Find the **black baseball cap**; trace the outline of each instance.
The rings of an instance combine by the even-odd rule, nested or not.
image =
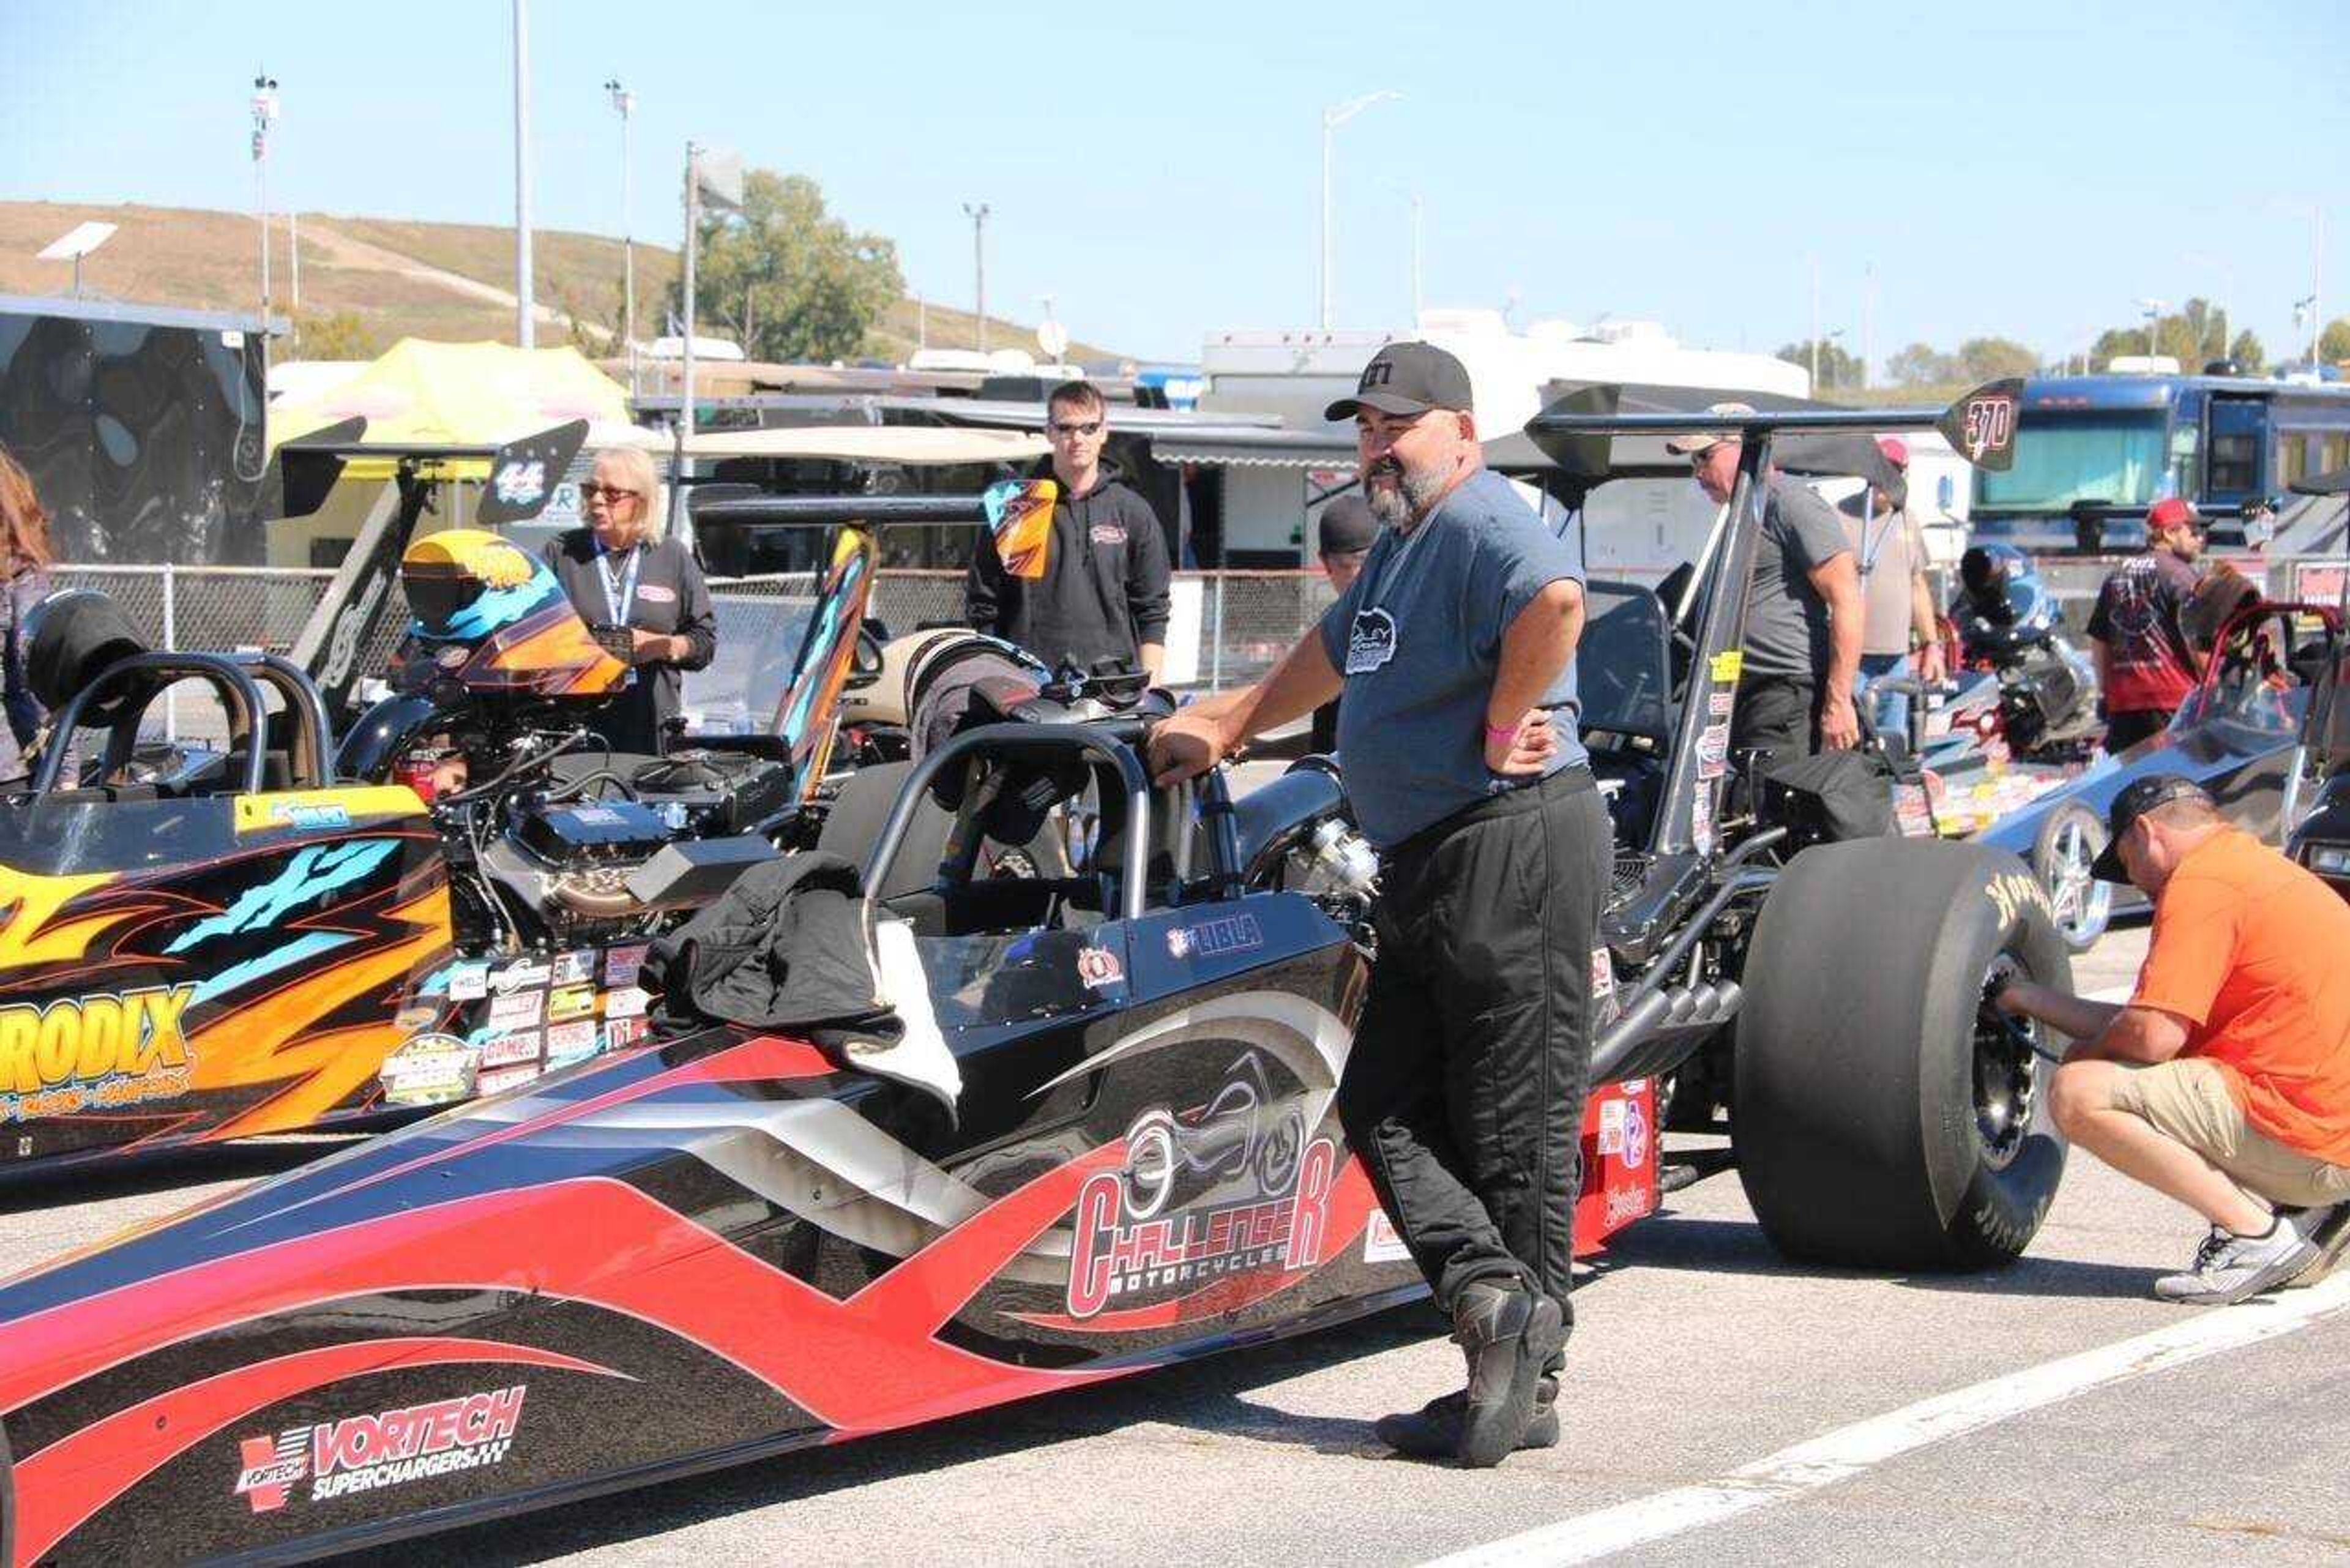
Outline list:
[[[2108,811],[2108,840],[2090,868],[2095,879],[2125,884],[2130,880],[2121,862],[2119,846],[2124,836],[2138,818],[2160,806],[2182,800],[2198,801],[2207,806],[2216,806],[2212,797],[2197,783],[2178,774],[2157,774],[2134,781],[2116,796]]]
[[[1437,409],[1472,412],[1472,392],[1469,375],[1460,360],[1449,352],[1425,342],[1411,341],[1387,345],[1365,366],[1355,395],[1336,400],[1326,408],[1325,420],[1335,421],[1352,419],[1362,407],[1392,415],[1409,416]]]
[[[1317,528],[1317,550],[1322,556],[1354,554],[1368,551],[1381,525],[1367,502],[1358,494],[1348,493],[1330,502],[1320,514]]]

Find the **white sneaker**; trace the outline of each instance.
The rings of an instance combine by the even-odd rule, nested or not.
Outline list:
[[[2289,1217],[2279,1214],[2265,1236],[2241,1237],[2217,1226],[2204,1239],[2188,1272],[2159,1278],[2153,1292],[2158,1299],[2185,1304],[2230,1305],[2280,1286],[2301,1272],[2318,1254],[2319,1249]]]

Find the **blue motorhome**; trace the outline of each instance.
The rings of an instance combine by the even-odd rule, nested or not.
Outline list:
[[[2215,544],[2241,542],[2234,520],[2245,506],[2281,495],[2294,480],[2350,464],[2350,386],[2294,384],[2235,377],[2167,375],[2098,375],[2027,380],[2012,469],[2003,472],[1975,471],[1970,522],[1976,542],[2005,542],[2033,552],[2122,550],[2142,544],[2145,509],[2166,495],[2184,496],[2213,516]]]

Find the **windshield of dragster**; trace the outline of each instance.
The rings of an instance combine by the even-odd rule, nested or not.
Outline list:
[[[1665,607],[1653,591],[1635,584],[1594,580],[1586,587],[1586,621],[1575,658],[1583,730],[1668,742],[1670,738],[1669,622]]]

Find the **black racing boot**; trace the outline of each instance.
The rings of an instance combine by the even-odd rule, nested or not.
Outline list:
[[[1466,1468],[1492,1468],[1518,1448],[1532,1424],[1543,1375],[1563,1350],[1567,1335],[1560,1303],[1516,1281],[1481,1280],[1464,1287],[1454,1307],[1455,1337],[1468,1360],[1469,1374],[1456,1455]]]
[[[1419,1410],[1385,1416],[1375,1424],[1374,1431],[1379,1439],[1399,1454],[1419,1459],[1451,1459],[1460,1453],[1467,1399],[1466,1392],[1457,1391],[1433,1399]],[[1519,1451],[1555,1447],[1560,1438],[1560,1423],[1555,1407],[1559,1384],[1555,1376],[1545,1374],[1539,1381],[1533,1415],[1514,1448]]]

